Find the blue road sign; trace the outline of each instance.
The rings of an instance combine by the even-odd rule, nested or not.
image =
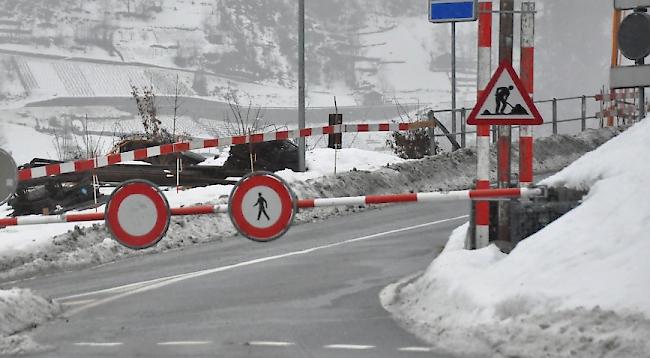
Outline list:
[[[434,23],[453,22],[476,21],[477,18],[478,0],[429,0],[429,21]]]

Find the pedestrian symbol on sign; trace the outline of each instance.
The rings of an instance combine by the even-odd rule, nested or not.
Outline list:
[[[297,199],[283,179],[271,173],[263,172],[256,172],[245,177],[234,187],[229,199],[229,214],[234,225],[241,234],[254,241],[263,242],[269,242],[282,236],[290,227],[297,209]]]
[[[260,221],[262,214],[267,218],[267,221],[270,221],[270,218],[266,211],[267,207],[268,209],[268,204],[266,200],[263,196],[262,193],[258,193],[258,199],[254,206],[255,207],[257,206],[259,211],[258,212],[257,221]]]

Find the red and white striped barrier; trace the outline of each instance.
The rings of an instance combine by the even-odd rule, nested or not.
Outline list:
[[[521,29],[521,43],[520,66],[520,72],[522,81],[531,98],[533,98],[534,88],[534,51],[535,17],[535,2],[522,2]],[[534,180],[533,167],[534,147],[533,130],[533,126],[520,126],[519,133],[520,138],[519,143],[520,148],[519,165],[519,179],[521,187],[527,187],[533,184]]]
[[[492,77],[491,62],[492,34],[492,2],[479,2],[478,68],[477,85],[477,98],[481,98],[482,93]],[[477,125],[476,147],[477,159],[477,178],[476,189],[485,190],[490,188],[490,125]],[[475,223],[476,227],[475,231],[476,247],[480,248],[489,246],[489,223],[490,213],[489,202],[483,201],[475,203]]]
[[[60,223],[86,222],[93,221],[100,221],[104,220],[104,212],[100,213],[78,214],[68,214],[44,216],[27,216],[8,218],[0,218],[0,227],[14,226],[37,225]]]
[[[69,223],[80,222],[101,221],[105,220],[105,212],[97,212],[99,213],[76,214],[66,213],[68,214],[45,216],[26,216],[10,218],[0,218],[0,227],[34,225],[41,225],[57,223]],[[228,205],[206,205],[204,206],[199,206],[176,208],[171,209],[171,216],[185,216],[228,213]]]
[[[514,198],[540,197],[545,195],[545,190],[542,186],[538,188],[510,188],[502,189],[470,190],[443,192],[433,192],[381,195],[360,196],[356,197],[327,198],[307,199],[298,200],[297,207],[305,209],[309,208],[339,206],[389,204],[421,202],[443,202],[473,200],[492,200]],[[0,227],[79,222],[98,221],[105,220],[105,213],[78,214],[68,214],[48,216],[31,216],[11,218],[0,218]],[[185,216],[219,214],[228,213],[228,205],[207,205],[171,209],[171,216]]]
[[[442,192],[410,193],[406,194],[380,195],[334,198],[312,199],[304,199],[298,201],[298,208],[310,208],[334,206],[365,205],[405,203],[422,202],[443,202],[473,200],[479,200],[538,197],[544,195],[544,188],[507,188],[505,189],[469,190],[460,191]]]
[[[637,98],[637,94],[633,92],[621,92],[617,93],[615,92],[610,93],[612,94],[607,93],[603,94],[596,94],[595,97],[594,97],[596,101],[609,101],[618,100],[633,99]]]
[[[402,123],[354,124],[346,125],[336,125],[266,133],[211,139],[199,139],[191,141],[168,144],[94,158],[44,166],[42,167],[22,169],[18,172],[19,182],[37,178],[62,174],[87,171],[116,164],[125,161],[141,160],[156,156],[202,149],[241,144],[256,143],[277,140],[284,140],[304,137],[344,133],[383,132],[406,131],[434,126],[433,122]]]

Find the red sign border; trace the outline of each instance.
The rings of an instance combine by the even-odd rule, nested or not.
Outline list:
[[[506,62],[502,62],[499,67],[486,86],[467,120],[467,125],[542,125],[544,122],[542,117],[521,80],[510,63]],[[524,101],[531,111],[534,118],[532,120],[528,119],[510,119],[506,118],[492,119],[477,119],[478,113],[487,100],[489,95],[495,86],[503,71],[507,71],[511,77],[517,89],[520,93]]]
[[[114,239],[124,246],[131,249],[140,250],[155,246],[166,234],[168,230],[171,218],[171,210],[168,202],[165,196],[154,183],[144,180],[129,180],[118,186],[112,194],[106,206],[105,217],[106,226]],[[155,206],[158,215],[155,225],[149,233],[141,236],[134,236],[127,233],[119,224],[118,215],[120,205],[128,196],[137,194],[143,195],[151,199]]]
[[[297,201],[296,196],[284,180],[275,174],[268,172],[255,172],[246,176],[236,184],[231,193],[229,201],[229,214],[232,222],[236,229],[244,236],[253,241],[265,243],[278,239],[288,231],[294,220],[297,209]],[[254,187],[261,185],[267,186],[277,193],[280,198],[282,205],[282,212],[276,223],[270,227],[263,229],[256,228],[247,221],[243,214],[242,207],[243,196]]]

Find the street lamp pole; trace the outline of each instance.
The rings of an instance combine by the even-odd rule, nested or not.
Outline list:
[[[301,130],[305,128],[305,5],[304,0],[299,0],[299,12],[298,16],[299,20],[299,47],[298,45],[299,53],[299,88],[298,119],[299,129]],[[306,163],[305,159],[306,145],[304,136],[298,139],[299,149],[299,172],[306,172]]]

